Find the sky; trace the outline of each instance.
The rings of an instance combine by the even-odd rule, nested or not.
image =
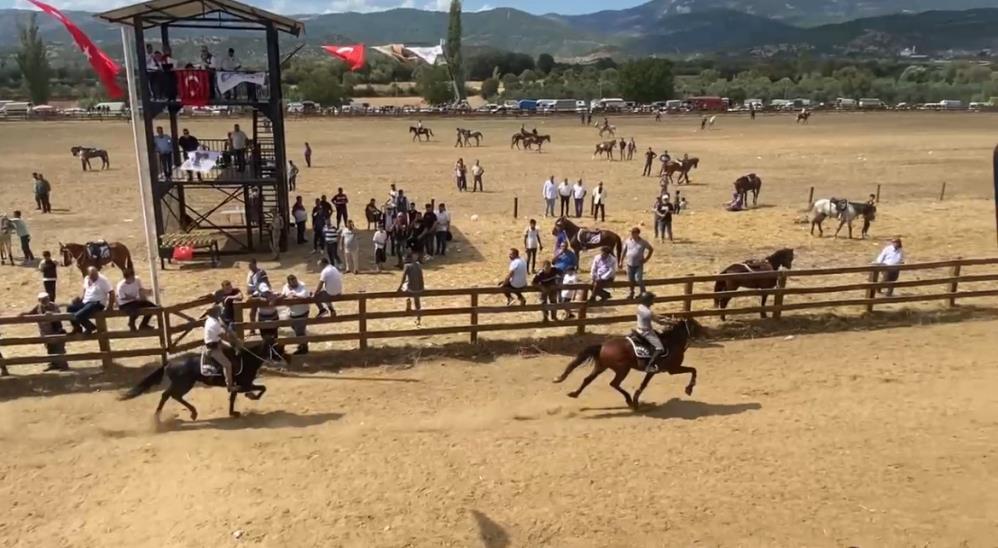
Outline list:
[[[381,11],[392,8],[405,7],[446,11],[451,0],[241,0],[246,3],[286,15],[306,13],[320,13],[354,11],[360,12]],[[464,0],[463,10],[468,11],[477,11],[500,7],[511,7],[534,13],[551,13],[572,14],[587,13],[608,9],[620,9],[642,4],[648,0],[621,0],[609,6],[606,2],[600,2],[596,0]],[[115,7],[135,3],[139,0],[47,0],[47,2],[63,10],[103,11]],[[0,8],[28,8],[30,4],[22,0],[0,0]]]

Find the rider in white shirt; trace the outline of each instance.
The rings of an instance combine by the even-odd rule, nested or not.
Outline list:
[[[228,392],[235,392],[237,388],[234,383],[232,362],[224,351],[227,342],[238,340],[228,331],[220,317],[220,308],[216,305],[208,309],[204,327],[204,344],[209,354],[223,369],[226,384]]]

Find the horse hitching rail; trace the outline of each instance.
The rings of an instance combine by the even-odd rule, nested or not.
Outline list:
[[[978,288],[960,291],[960,284],[998,282],[998,272],[965,274],[966,267],[998,265],[998,257],[917,263],[892,267],[904,272],[949,269],[946,274],[926,279],[904,279],[894,282],[881,281],[881,273],[891,269],[880,265],[754,273],[702,275],[646,280],[648,288],[679,287],[678,293],[657,295],[656,303],[676,306],[658,312],[684,317],[708,317],[726,315],[770,313],[777,319],[785,312],[857,306],[871,312],[875,306],[910,303],[945,301],[952,307],[961,299],[998,297],[998,288]],[[280,342],[288,344],[342,341],[357,341],[361,349],[367,349],[370,340],[435,335],[468,334],[472,342],[477,342],[480,333],[574,327],[582,334],[587,327],[633,322],[633,313],[591,316],[592,311],[633,305],[633,301],[614,299],[601,303],[579,302],[522,306],[480,305],[482,296],[503,294],[503,289],[496,286],[426,290],[419,295],[424,299],[438,297],[468,297],[468,306],[428,308],[419,312],[422,317],[465,317],[469,321],[441,327],[398,329],[369,329],[370,321],[416,318],[416,311],[394,310],[371,310],[371,301],[406,299],[405,293],[379,292],[348,294],[321,300],[333,303],[357,303],[356,312],[306,320],[309,328],[340,324],[356,324],[356,330],[336,333],[311,333],[304,337],[279,337]],[[49,363],[53,358],[69,362],[98,360],[108,367],[115,359],[160,356],[163,361],[171,354],[197,349],[201,346],[200,328],[203,324],[203,311],[213,301],[209,295],[183,303],[142,310],[141,315],[149,314],[157,319],[157,329],[134,332],[108,329],[108,320],[128,317],[124,311],[109,311],[94,316],[99,331],[93,336],[76,335],[22,336],[0,338],[0,348],[27,346],[37,347],[46,343],[97,343],[98,350],[65,354],[54,357],[47,354],[12,357],[0,361],[5,366]],[[777,284],[771,289],[696,292],[696,285],[730,279],[771,278],[775,275]],[[575,319],[550,322],[516,320],[482,324],[480,319],[501,314],[539,312],[568,309],[577,315]],[[245,310],[259,307],[260,301],[251,300],[244,303],[235,302],[236,331],[242,334],[251,329],[290,327],[293,321],[242,322]],[[695,307],[696,303],[711,302],[720,297],[759,297],[773,296],[772,304],[725,309]],[[0,326],[36,326],[41,321],[69,321],[71,314],[0,317]],[[867,281],[826,285],[792,286],[793,279],[809,279],[863,273]],[[885,288],[916,288],[943,285],[942,291],[900,296],[879,296],[877,290]],[[789,296],[842,295],[839,299],[785,302]],[[576,290],[585,300],[592,288],[587,283],[558,288]],[[114,342],[140,339],[143,344],[126,349],[112,349]],[[321,301],[310,298],[281,301],[280,306],[303,303],[314,304]],[[617,289],[630,287],[623,281],[609,285]],[[538,293],[538,288],[526,287],[523,293]]]

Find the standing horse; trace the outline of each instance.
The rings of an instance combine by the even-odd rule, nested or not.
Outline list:
[[[633,397],[621,387],[621,383],[625,380],[631,369],[644,371],[647,359],[642,360],[637,357],[632,343],[626,337],[612,337],[601,344],[587,347],[570,362],[562,374],[552,382],[561,383],[580,365],[589,361],[594,361],[594,369],[583,381],[578,389],[567,395],[576,399],[588,385],[607,369],[612,369],[615,375],[609,384],[624,396],[626,404],[633,409],[638,409],[640,396],[656,373],[646,372],[643,380]],[[696,320],[688,318],[679,321],[659,335],[666,350],[659,362],[659,371],[673,375],[687,373],[691,375],[689,383],[685,388],[685,394],[691,395],[696,384],[697,372],[695,368],[683,366],[684,356],[690,340],[700,335],[704,330]]]
[[[199,381],[207,386],[226,387],[226,382],[219,366],[213,368],[218,370],[206,375],[202,369],[203,355],[189,354],[178,361],[159,367],[134,387],[120,397],[122,401],[136,398],[161,383],[165,375],[170,379],[170,384],[163,392],[155,413],[156,420],[159,421],[160,414],[167,400],[172,398],[183,405],[189,410],[192,422],[197,419],[198,413],[195,407],[183,398]],[[261,366],[274,356],[281,361],[287,360],[282,347],[265,342],[258,345],[246,348],[237,355],[227,352],[233,364],[234,383],[238,390],[229,394],[229,417],[239,417],[241,413],[234,411],[234,404],[238,393],[244,393],[248,399],[259,400],[266,391],[266,386],[253,384]]]
[[[109,157],[107,151],[99,148],[79,146],[74,146],[71,149],[72,156],[80,158],[83,171],[92,170],[92,166],[90,162],[91,158],[99,158],[102,162],[101,170],[110,169]]]
[[[133,264],[129,250],[125,245],[119,242],[113,242],[105,243],[98,242],[84,244],[68,243],[64,244],[60,243],[60,253],[63,258],[63,266],[69,267],[75,262],[81,273],[85,275],[87,270],[91,265],[99,269],[108,264],[113,264],[123,272],[133,269]],[[100,248],[107,245],[108,257],[100,253],[92,253],[90,248]]]
[[[604,141],[596,145],[593,155],[593,159],[596,159],[598,155],[601,157],[605,155],[609,161],[613,161],[613,153],[615,149],[616,141]]]
[[[6,215],[0,215],[0,265],[4,264],[5,260],[9,259],[11,265],[15,265],[13,256],[12,237],[15,231],[14,226]]]
[[[426,141],[429,142],[434,133],[429,128],[421,127],[410,126],[409,130],[412,135],[412,141],[422,141],[422,136],[426,136]]]
[[[811,208],[810,217],[811,215],[810,230],[811,235],[813,235],[815,226],[819,231],[819,237],[823,237],[823,229],[822,224],[825,219],[829,217],[836,217],[839,213],[839,203],[842,201],[833,197],[828,199],[822,199],[815,201]]]
[[[796,124],[807,124],[811,115],[811,112],[805,110],[798,113],[796,117]]]
[[[754,173],[752,173],[738,178],[734,183],[735,191],[742,196],[742,202],[748,204],[748,192],[752,192],[753,197],[752,202],[753,207],[757,205],[758,197],[761,190],[762,183],[761,179]]]
[[[601,229],[590,229],[579,227],[565,217],[561,217],[555,223],[552,234],[557,236],[560,231],[565,230],[570,246],[581,261],[581,253],[586,250],[597,249],[604,247],[609,247],[614,250],[618,263],[623,260],[622,253],[622,241],[619,235],[612,231]]]
[[[780,268],[791,269],[794,258],[794,249],[785,248],[779,250],[762,261],[748,261],[731,265],[722,271],[721,274],[768,272],[772,275],[764,276],[739,277],[735,276],[717,280],[714,289],[715,293],[734,291],[741,287],[753,289],[771,289],[776,287],[778,278],[777,272]],[[723,311],[733,296],[715,297],[715,305]],[[768,295],[764,293],[761,298],[761,307],[765,307]],[[767,318],[764,308],[761,313],[761,318]],[[725,320],[725,316],[722,312],[721,320]]]
[[[679,161],[680,167],[679,177],[677,180],[677,184],[681,184],[685,180],[686,184],[690,184],[689,172],[693,169],[699,168],[699,157],[685,157]]]
[[[537,147],[537,152],[540,153],[542,152],[542,147],[544,142],[551,142],[551,135],[530,135],[522,139],[523,143],[527,150],[531,150],[534,145],[538,146]]]

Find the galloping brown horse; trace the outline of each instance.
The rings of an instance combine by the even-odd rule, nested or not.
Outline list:
[[[607,369],[612,369],[615,375],[609,384],[624,396],[627,405],[633,409],[637,409],[640,396],[656,373],[646,372],[645,377],[633,397],[620,386],[632,369],[644,372],[644,363],[636,357],[633,347],[626,337],[612,337],[601,344],[587,347],[570,362],[563,373],[553,381],[560,384],[580,365],[589,361],[594,361],[593,371],[583,381],[578,389],[567,395],[576,399],[588,385]],[[697,372],[695,368],[682,366],[689,340],[702,334],[705,330],[695,319],[687,318],[679,321],[658,335],[667,351],[659,361],[659,371],[673,375],[687,373],[691,375],[689,383],[685,388],[685,393],[691,396],[696,383]]]
[[[716,281],[714,289],[715,293],[727,291],[734,291],[741,287],[753,289],[771,289],[776,287],[778,278],[777,272],[780,268],[791,269],[794,258],[794,249],[785,248],[779,250],[762,261],[751,260],[731,265],[722,271],[721,274],[770,272],[770,275],[762,276],[740,277],[735,276]],[[715,298],[715,305],[723,311],[733,296]],[[761,307],[765,307],[768,295],[763,294],[761,298]],[[761,318],[767,318],[764,309],[761,313]],[[725,320],[725,315],[721,314],[721,319]]]
[[[738,178],[734,183],[735,191],[742,196],[742,203],[747,205],[748,201],[748,192],[752,192],[753,198],[752,203],[753,207],[757,205],[758,196],[761,190],[762,180],[754,173],[749,174]]]
[[[126,246],[119,242],[108,242],[109,257],[100,256],[94,258],[88,248],[89,244],[78,244],[74,243],[60,244],[60,252],[63,258],[63,266],[70,266],[75,262],[81,273],[85,274],[89,267],[93,266],[99,269],[108,264],[113,264],[123,272],[134,269],[130,253]]]
[[[551,142],[551,135],[530,135],[523,138],[522,141],[527,150],[531,150],[534,145],[538,146],[537,147],[537,152],[541,154],[543,143],[547,142]]]
[[[556,237],[560,231],[564,230],[568,238],[569,245],[580,259],[582,251],[607,247],[613,249],[618,262],[622,261],[622,241],[619,235],[612,231],[601,229],[590,229],[579,227],[565,217],[561,217],[555,223],[552,233]]]

